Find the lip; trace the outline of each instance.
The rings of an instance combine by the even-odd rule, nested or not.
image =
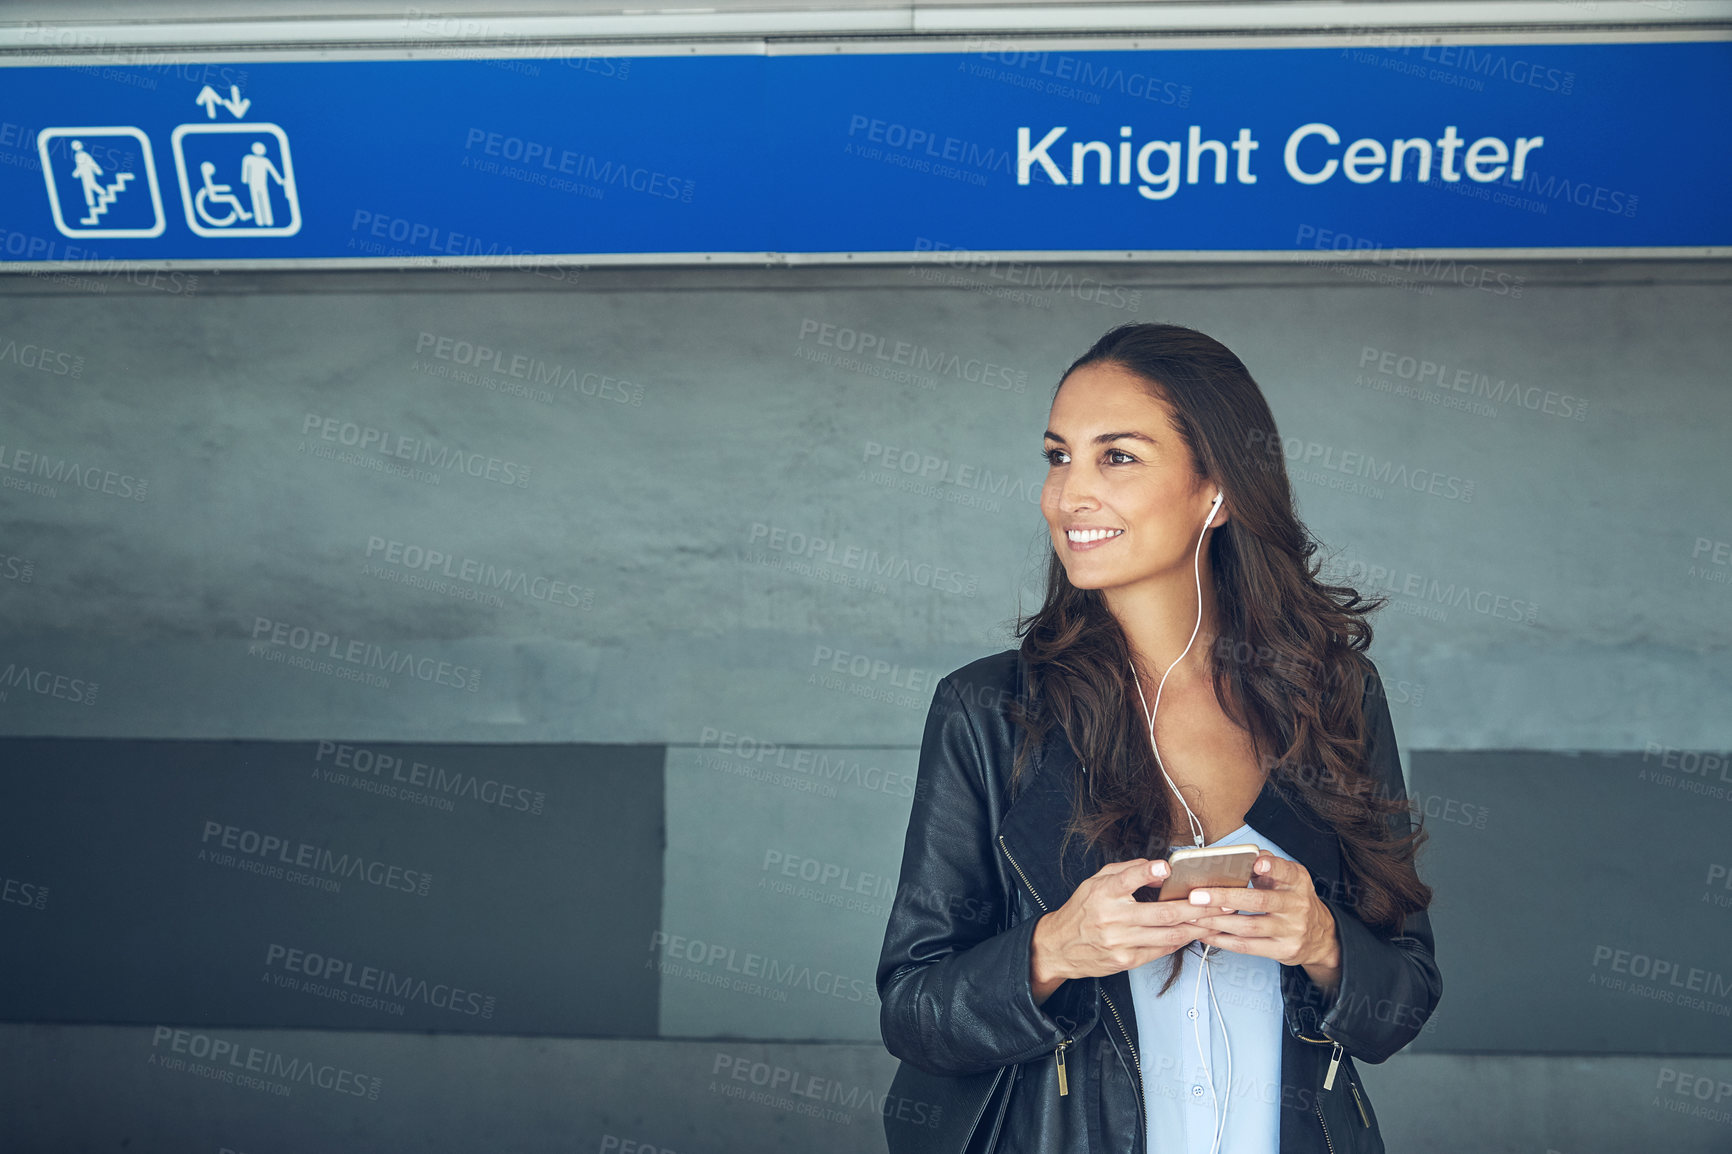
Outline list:
[[[1109,545],[1121,539],[1124,534],[1122,530],[1115,536],[1089,542],[1079,543],[1070,540],[1067,528],[1064,538],[1069,549],[1074,552],[1088,551]],[[1098,528],[1110,528],[1102,526]]]

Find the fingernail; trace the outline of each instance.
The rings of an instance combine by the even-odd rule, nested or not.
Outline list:
[[[1205,905],[1209,904],[1209,898],[1206,891],[1192,891],[1189,897],[1191,903],[1197,905]]]

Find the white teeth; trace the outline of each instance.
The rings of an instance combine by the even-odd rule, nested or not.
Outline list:
[[[1068,539],[1075,543],[1087,543],[1114,537],[1122,533],[1122,530],[1073,530],[1067,532]]]

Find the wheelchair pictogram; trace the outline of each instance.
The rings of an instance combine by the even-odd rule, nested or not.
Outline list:
[[[150,141],[143,131],[131,126],[52,127],[38,132],[38,149],[54,222],[59,232],[68,237],[154,237],[163,234],[165,221]]]
[[[173,129],[172,144],[187,223],[200,236],[288,236],[298,233],[301,221],[288,138],[276,124],[239,122],[219,124],[183,124]]]

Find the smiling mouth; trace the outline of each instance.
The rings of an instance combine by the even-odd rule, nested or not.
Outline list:
[[[1073,544],[1086,544],[1113,539],[1122,534],[1124,530],[1082,530],[1080,531],[1067,531],[1066,536],[1068,541]]]

